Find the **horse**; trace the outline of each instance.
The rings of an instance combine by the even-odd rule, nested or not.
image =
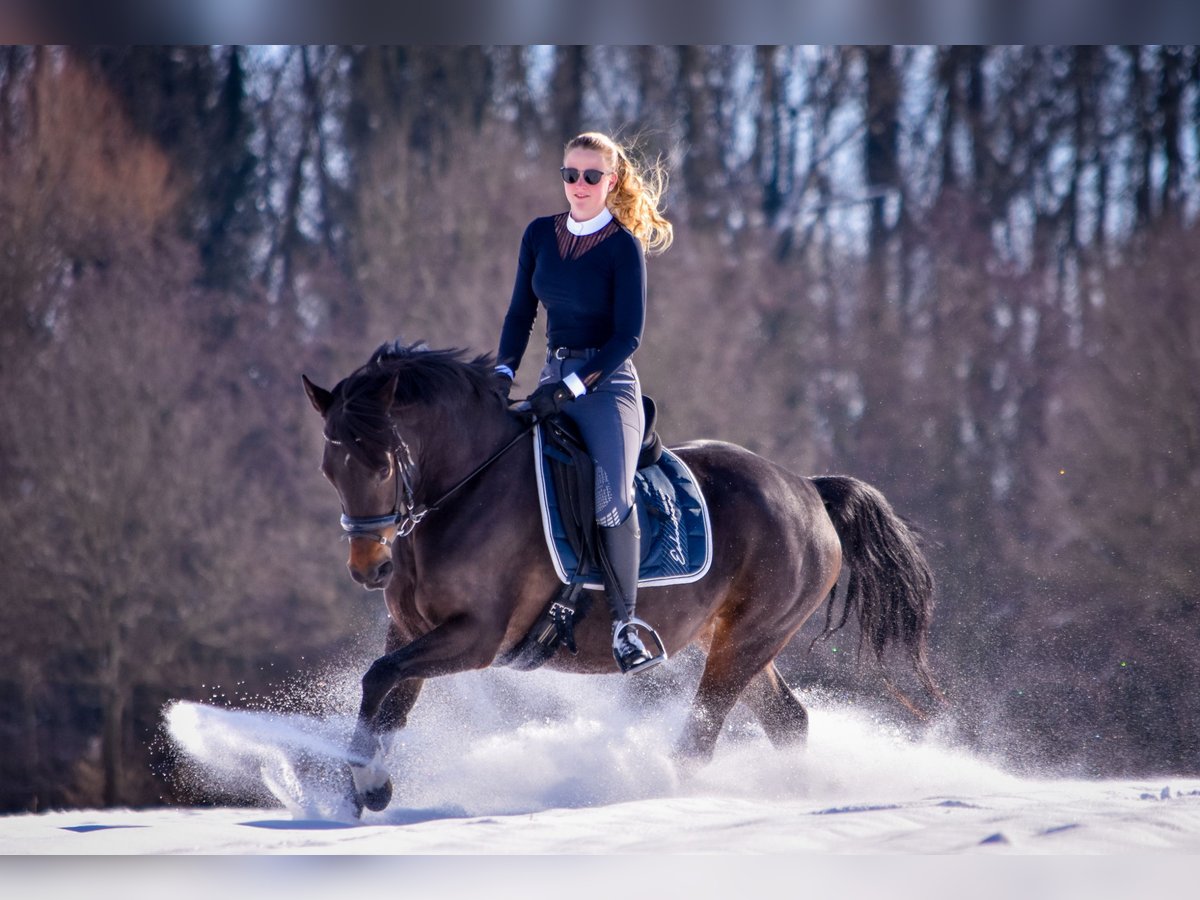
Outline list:
[[[327,391],[302,375],[307,396],[324,421],[323,474],[339,495],[350,549],[347,564],[352,579],[367,590],[382,590],[389,618],[384,652],[361,678],[361,701],[349,748],[346,790],[356,812],[385,809],[392,797],[392,781],[383,763],[384,740],[403,727],[426,679],[499,664],[523,641],[560,585],[544,542],[532,457],[530,416],[514,411],[487,355],[394,342],[380,347],[366,363]],[[845,625],[852,612],[879,662],[892,645],[904,650],[926,693],[941,701],[926,657],[933,602],[933,577],[914,533],[878,490],[850,476],[802,477],[734,443],[698,440],[670,448],[693,472],[707,500],[712,532],[711,568],[700,581],[642,590],[638,614],[655,625],[669,656],[697,644],[707,657],[674,754],[681,765],[701,765],[710,760],[727,715],[739,699],[753,712],[772,744],[780,748],[805,740],[809,719],[803,705],[781,674],[774,660],[815,611],[828,601],[825,636]],[[615,673],[607,616],[591,614],[577,624],[575,653],[557,652],[544,666],[572,673]],[[840,621],[833,623],[834,594],[844,563],[849,572]],[[885,674],[887,685],[911,709],[919,711]]]

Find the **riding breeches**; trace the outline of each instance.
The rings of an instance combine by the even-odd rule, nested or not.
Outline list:
[[[563,412],[578,425],[593,461],[595,469],[595,519],[601,526],[612,527],[621,524],[633,508],[633,483],[645,425],[640,384],[636,370],[631,360],[626,360],[609,378],[563,408]],[[539,383],[555,382],[583,367],[586,359],[572,358],[563,359],[549,358],[541,373]]]

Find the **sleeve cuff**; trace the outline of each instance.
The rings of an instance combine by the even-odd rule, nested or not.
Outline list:
[[[505,375],[510,381],[515,379],[513,370],[508,365],[498,365],[493,369],[496,373]]]
[[[583,382],[576,373],[571,373],[563,378],[563,382],[572,392],[575,398],[583,396],[586,392],[586,387]]]

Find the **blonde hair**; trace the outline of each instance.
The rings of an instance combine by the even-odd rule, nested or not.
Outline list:
[[[656,255],[668,249],[673,240],[673,227],[659,209],[667,186],[668,176],[661,158],[642,164],[632,158],[630,148],[623,146],[607,135],[599,132],[585,132],[571,139],[564,148],[564,154],[576,148],[598,152],[604,156],[610,169],[617,175],[617,181],[607,200],[607,205],[614,217],[641,242],[647,254]]]

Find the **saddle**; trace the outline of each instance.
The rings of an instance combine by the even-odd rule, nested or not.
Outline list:
[[[535,462],[544,532],[552,562],[563,586],[521,644],[496,663],[528,671],[545,663],[562,644],[575,653],[574,625],[588,614],[593,597],[588,591],[603,589],[599,526],[595,522],[594,469],[591,457],[573,421],[561,415],[543,421],[535,431]],[[637,513],[642,536],[640,588],[696,581],[707,573],[711,560],[711,535],[707,508],[695,478],[681,459],[664,447],[656,431],[657,409],[653,399],[642,395],[646,426],[634,481]]]
[[[594,481],[594,465],[577,425],[567,416],[557,415],[542,424],[542,454],[545,460],[544,472],[548,472],[552,480],[551,490],[561,527],[555,536],[569,546],[580,571],[595,570],[601,566],[598,527],[595,520]],[[658,408],[651,397],[642,395],[645,426],[636,469],[641,471],[657,464],[662,459],[663,445],[656,430]]]

